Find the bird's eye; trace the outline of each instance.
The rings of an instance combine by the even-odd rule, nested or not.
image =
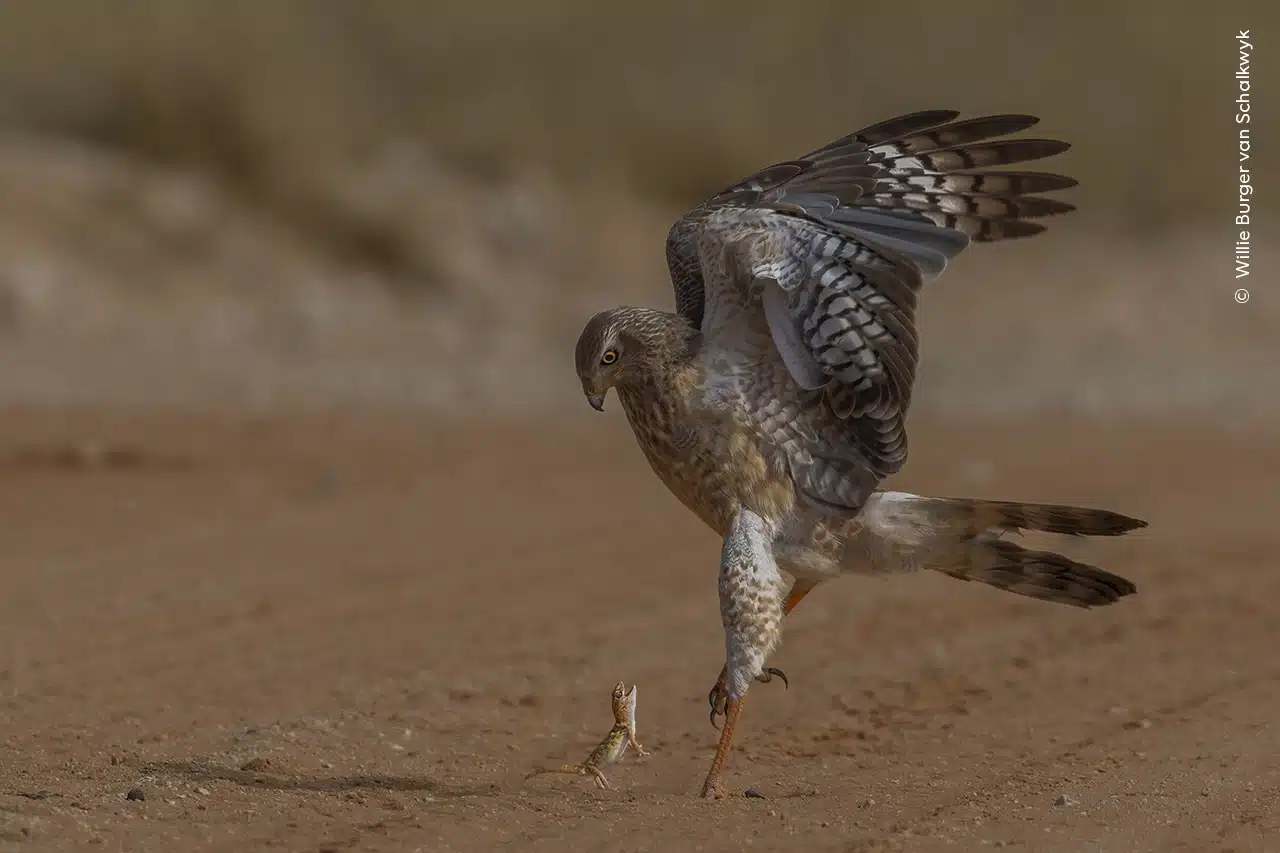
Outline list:
[[[601,360],[601,363],[605,365],[610,365],[616,362],[618,357],[617,351],[610,349],[603,353]]]

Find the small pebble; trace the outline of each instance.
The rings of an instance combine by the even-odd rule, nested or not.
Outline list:
[[[210,794],[210,790],[207,788],[202,786],[195,789],[197,794],[206,796]]]
[[[146,797],[142,789],[138,788],[135,788],[128,791],[125,798],[130,801],[145,801]]]
[[[1055,804],[1059,806],[1065,806],[1076,805],[1079,803],[1064,793],[1063,793],[1058,795],[1057,799],[1055,800]]]
[[[766,797],[761,793],[753,789],[747,789],[744,793],[744,798],[753,798],[766,799]]]

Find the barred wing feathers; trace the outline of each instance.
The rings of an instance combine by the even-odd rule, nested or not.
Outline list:
[[[916,298],[923,283],[939,276],[950,261],[972,241],[984,242],[1030,236],[1045,229],[1036,219],[1073,210],[1071,204],[1036,194],[1074,186],[1072,178],[1035,171],[991,171],[991,167],[1037,160],[1067,150],[1066,143],[1044,139],[995,139],[1033,126],[1038,119],[1025,115],[998,115],[958,121],[954,111],[926,111],[898,117],[850,134],[802,157],[770,166],[723,190],[679,219],[668,234],[667,253],[679,312],[706,333],[707,305],[720,297],[706,287],[733,287],[747,298],[758,298],[775,344],[794,382],[803,389],[822,392],[826,414],[843,422],[850,442],[843,467],[863,465],[874,482],[902,467],[907,455],[905,424],[917,367]],[[848,469],[811,497],[856,510],[866,489],[838,488],[840,479],[857,473]],[[724,262],[733,268],[709,277],[705,265]],[[829,447],[818,451],[840,457],[841,448]]]

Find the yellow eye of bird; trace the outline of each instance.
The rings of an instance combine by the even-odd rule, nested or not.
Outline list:
[[[610,365],[617,361],[618,355],[615,350],[608,350],[602,355],[601,362],[606,365]]]

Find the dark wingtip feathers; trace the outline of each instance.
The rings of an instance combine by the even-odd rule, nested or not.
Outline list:
[[[855,141],[871,146],[894,140],[909,134],[916,133],[954,121],[960,116],[960,112],[955,110],[924,110],[888,119],[855,132],[820,150],[831,147],[836,144],[851,141]]]
[[[1070,144],[1053,139],[994,139],[1038,125],[1038,116],[1015,113],[960,119],[960,111],[934,109],[895,116],[846,135],[802,156],[763,168],[701,203],[672,226],[668,235],[667,262],[677,283],[677,309],[697,327],[702,324],[704,292],[694,235],[700,222],[715,209],[729,206],[785,209],[791,214],[838,228],[852,224],[851,234],[882,252],[908,244],[905,256],[894,263],[935,277],[970,242],[989,242],[1033,236],[1046,228],[1030,219],[1069,212],[1073,205],[1042,200],[1003,210],[991,200],[1009,202],[1076,186],[1077,180],[1053,173],[990,169],[1045,158],[1070,150]],[[903,203],[902,198],[931,194],[948,200],[933,206]],[[957,199],[984,209],[979,212],[955,212]]]
[[[1074,187],[1078,181],[1062,175],[1032,171],[1002,171],[997,167],[1045,159],[1069,151],[1070,143],[1050,138],[1002,138],[1038,125],[1039,117],[1018,112],[963,119],[953,110],[927,110],[892,118],[842,137],[788,165],[803,165],[801,172],[789,174],[784,184],[803,185],[812,196],[831,195],[838,186],[842,206],[871,207],[925,219],[937,226],[957,231],[980,243],[1033,236],[1045,230],[1045,226],[1028,220],[1064,214],[1076,209],[1069,203],[1034,195]],[[879,170],[872,188],[851,181],[849,165],[857,163],[860,178],[868,166]],[[830,210],[810,214],[830,218]]]

